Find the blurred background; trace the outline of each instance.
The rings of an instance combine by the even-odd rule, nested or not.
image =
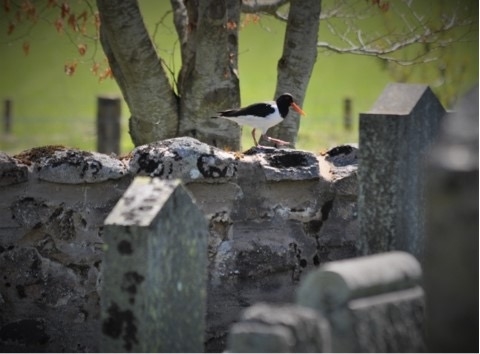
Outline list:
[[[0,150],[13,154],[32,147],[47,145],[63,145],[91,151],[97,147],[96,122],[98,96],[122,96],[115,81],[110,77],[107,63],[100,44],[83,34],[68,31],[68,23],[57,23],[58,12],[50,14],[47,5],[36,23],[24,22],[16,23],[5,9],[9,1],[4,1],[4,9],[0,9],[0,94],[2,117],[6,99],[11,101],[11,129],[6,133],[2,122],[0,133]],[[303,106],[308,116],[301,121],[297,147],[317,153],[340,144],[358,142],[358,114],[369,110],[388,82],[424,83],[430,86],[447,109],[478,80],[478,1],[461,0],[476,10],[476,32],[465,41],[459,41],[447,47],[435,50],[436,61],[406,66],[386,62],[378,58],[348,54],[338,54],[320,49]],[[239,49],[239,70],[242,105],[272,99],[275,88],[277,62],[281,55],[284,37],[285,23],[268,15],[242,15]],[[177,38],[168,1],[139,0],[146,25],[173,80],[181,65]],[[134,147],[128,134],[129,107],[122,100],[121,115],[121,153],[128,153]],[[384,26],[395,26],[388,11],[380,17],[371,18],[359,16],[359,24],[365,32]],[[449,1],[424,1],[426,16],[439,17]],[[334,43],[340,39],[331,32],[332,21],[320,21],[319,40]],[[245,150],[251,146],[250,129],[243,129],[242,145]],[[68,2],[72,8],[85,5],[84,1],[77,0]],[[345,115],[352,117],[352,126],[345,126]],[[412,47],[397,54],[399,58],[416,48]],[[321,7],[326,8],[335,2],[324,0]],[[350,113],[345,111],[346,100],[350,101]],[[30,1],[17,1],[21,7]],[[93,16],[88,26],[95,26]],[[92,0],[90,11],[95,11]]]

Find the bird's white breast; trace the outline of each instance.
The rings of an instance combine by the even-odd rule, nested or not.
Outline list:
[[[262,134],[266,132],[269,128],[276,125],[280,123],[284,119],[280,115],[277,107],[275,107],[275,111],[265,117],[261,117],[252,115],[248,115],[235,117],[222,117],[230,120],[235,122],[240,125],[247,125],[260,130]]]

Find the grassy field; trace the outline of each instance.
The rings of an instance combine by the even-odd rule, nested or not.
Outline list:
[[[0,33],[0,99],[12,98],[13,102],[13,132],[7,135],[0,131],[0,150],[10,153],[16,153],[31,147],[50,144],[60,144],[88,150],[96,150],[95,120],[96,112],[96,97],[103,94],[121,95],[114,80],[108,79],[101,82],[91,73],[93,45],[89,46],[86,58],[80,57],[73,42],[84,40],[57,34],[51,23],[39,22],[29,33],[15,32],[16,36],[6,36],[5,32]],[[358,141],[358,114],[368,110],[388,82],[395,80],[380,64],[377,59],[350,55],[328,54],[320,52],[318,57],[303,107],[309,116],[302,118],[297,147],[316,152],[339,144]],[[240,32],[239,66],[242,104],[248,104],[260,100],[271,99],[275,89],[276,65],[282,50],[284,30],[284,25],[267,16],[262,16],[260,23],[247,25]],[[175,35],[170,16],[166,16],[161,24],[156,22],[166,12],[152,1],[140,1],[148,28],[153,32],[157,24],[158,31],[154,39],[160,54],[172,69],[178,70],[180,66],[179,55],[174,45]],[[458,71],[457,66],[467,66],[466,78],[453,85],[455,92],[463,92],[478,80],[478,33],[477,43],[457,44],[449,53],[452,58],[446,71],[454,73]],[[433,74],[432,64],[404,69],[413,73],[406,81],[428,83],[436,90],[437,77]],[[128,134],[128,106],[122,105],[122,153],[129,152],[133,147]],[[354,126],[350,132],[343,129],[343,100],[348,97],[353,101]],[[77,70],[73,76],[64,75],[64,64],[78,60]],[[242,142],[245,149],[252,145],[250,129],[244,129]],[[0,29],[7,28],[8,21],[0,9]],[[104,56],[99,46],[94,57],[103,65]],[[29,55],[23,55],[22,45],[26,40],[30,45]],[[320,36],[328,30],[321,24]]]

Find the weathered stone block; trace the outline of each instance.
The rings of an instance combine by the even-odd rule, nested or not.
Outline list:
[[[177,139],[170,139],[136,147],[132,152],[132,159],[130,160],[129,169],[132,174],[144,175],[166,179],[180,178],[185,183],[193,181],[212,181],[221,182],[235,178],[237,168],[234,156],[220,149],[210,146],[192,138],[185,137]]]
[[[288,149],[279,149],[267,147],[254,147],[244,153],[247,157],[252,156],[253,160],[259,163],[263,170],[267,181],[278,181],[287,180],[292,181],[310,179],[319,179],[319,167],[317,158],[311,152]]]
[[[331,352],[330,331],[327,321],[311,309],[292,304],[270,305],[262,303],[258,303],[244,311],[239,322],[232,326],[229,336],[228,352],[289,352],[293,353],[314,352]]]
[[[309,273],[302,283],[297,294],[297,303],[315,309],[328,319],[332,335],[332,352],[344,352],[409,351],[423,351],[425,347],[423,335],[423,292],[419,285],[421,278],[421,270],[420,265],[413,256],[403,252],[392,252],[376,255],[328,263]]]
[[[10,157],[6,154],[0,151],[0,186],[6,186],[12,184],[20,183],[24,182],[28,180],[28,172],[26,166],[18,165],[15,160]]]
[[[423,193],[424,180],[421,167],[425,152],[437,133],[440,121],[445,114],[444,108],[428,86],[416,84],[400,84],[394,83],[387,86],[369,112],[360,114],[359,139],[360,148],[359,179],[359,199],[358,197],[360,235],[358,245],[363,254],[367,254],[398,250],[410,252],[421,259],[423,255],[424,216],[423,211],[424,200]]]
[[[203,348],[205,326],[206,296],[207,246],[208,231],[205,218],[179,180],[165,181],[143,177],[137,177],[114,208],[105,221],[105,236],[106,249],[103,267],[101,350],[109,352],[202,352]]]
[[[39,179],[50,182],[71,184],[94,183],[123,177],[127,172],[126,166],[118,159],[102,154],[94,152],[88,152],[75,149],[71,149],[60,146],[46,146],[27,150],[16,156],[17,159],[33,164],[32,170],[37,173]]]

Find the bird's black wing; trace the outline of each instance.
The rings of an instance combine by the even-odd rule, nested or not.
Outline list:
[[[267,103],[256,103],[243,108],[237,109],[238,110],[232,109],[219,112],[220,116],[229,117],[234,117],[252,115],[261,117],[265,117],[275,112],[274,108],[271,104]]]

